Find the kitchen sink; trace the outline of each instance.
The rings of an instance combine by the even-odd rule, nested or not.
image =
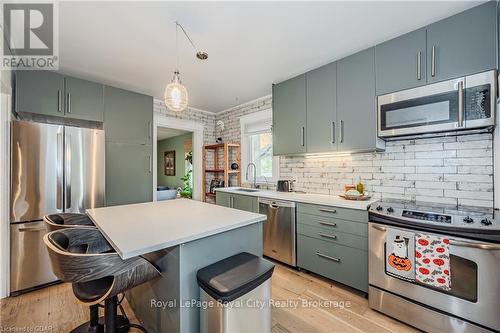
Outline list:
[[[246,188],[240,188],[236,189],[236,191],[247,192],[258,192],[259,190],[260,189]]]

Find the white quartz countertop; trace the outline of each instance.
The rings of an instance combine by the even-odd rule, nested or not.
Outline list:
[[[196,240],[202,238],[266,220],[266,216],[187,199],[177,199],[172,200],[90,209],[86,212],[123,260],[126,259]]]
[[[371,199],[364,201],[357,201],[349,200],[333,195],[314,194],[290,192],[280,192],[273,190],[268,190],[260,189],[255,192],[247,192],[238,190],[240,187],[229,187],[225,188],[216,188],[217,191],[237,194],[258,197],[289,201],[321,205],[362,210],[367,210],[369,205],[379,200],[377,199]]]

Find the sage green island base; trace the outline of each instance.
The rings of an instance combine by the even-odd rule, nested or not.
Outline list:
[[[198,270],[213,263],[241,252],[248,252],[262,257],[262,223],[258,223],[176,246],[165,250],[161,250],[144,256],[155,263],[162,272],[162,277],[156,280],[137,287],[128,292],[126,296],[138,319],[142,322],[144,327],[151,333],[176,332],[199,332],[199,314],[201,309],[197,303],[200,296],[196,276]]]

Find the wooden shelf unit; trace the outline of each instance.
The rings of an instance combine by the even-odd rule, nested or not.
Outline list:
[[[241,146],[237,143],[220,143],[216,144],[203,145],[202,157],[203,173],[202,171],[203,201],[209,198],[215,199],[215,194],[208,192],[209,188],[209,184],[206,184],[207,174],[213,173],[215,176],[223,178],[225,187],[229,186],[230,176],[236,177],[236,185],[241,187],[241,175],[240,171],[241,165]],[[207,151],[211,151],[214,157],[213,166],[207,166]],[[234,162],[238,163],[239,169],[236,170],[231,170],[229,165]],[[235,150],[234,161],[230,161],[232,154],[232,150]],[[220,155],[222,155],[222,162],[220,159]],[[219,154],[221,150],[223,153]]]

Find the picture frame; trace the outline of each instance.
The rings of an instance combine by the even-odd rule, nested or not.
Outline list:
[[[175,176],[176,172],[175,165],[176,165],[175,154],[175,150],[171,151],[165,151],[164,154],[164,174],[167,176]]]

